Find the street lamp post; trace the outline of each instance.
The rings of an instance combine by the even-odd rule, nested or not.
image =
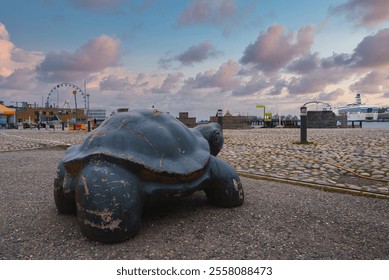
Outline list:
[[[89,120],[89,116],[90,112],[89,102],[90,94],[85,95],[87,96],[87,120]]]
[[[300,128],[300,142],[303,143],[307,143],[307,107],[304,106],[300,108],[300,117],[301,121]]]
[[[75,110],[76,122],[77,124],[77,101],[76,97],[77,91],[76,90],[72,90],[74,91],[72,92],[74,96],[75,100]]]

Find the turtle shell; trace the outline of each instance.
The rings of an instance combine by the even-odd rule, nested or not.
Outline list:
[[[111,117],[101,124],[98,129],[91,132],[85,139],[83,143],[72,149],[69,149],[63,160],[66,168],[80,168],[90,160],[94,158],[112,159],[124,164],[130,163],[148,171],[153,173],[184,176],[188,176],[203,169],[209,160],[210,154],[209,144],[199,131],[193,129],[189,129],[182,123],[173,116],[168,113],[164,113],[154,109],[148,110],[136,110],[123,113],[119,113]]]

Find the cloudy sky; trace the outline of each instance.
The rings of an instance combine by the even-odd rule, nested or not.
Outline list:
[[[306,102],[316,100],[327,102],[334,106],[352,102],[356,93],[361,93],[364,102],[389,107],[389,0],[325,0],[321,1],[301,0],[296,1],[284,0],[112,0],[2,0],[0,4],[0,99],[9,105],[24,101],[41,105],[53,87],[60,83],[69,82],[84,88],[85,81],[91,108],[105,108],[110,111],[121,107],[148,108],[152,105],[176,115],[183,110],[200,119],[207,119],[220,108],[233,114],[262,115],[256,104],[266,105],[266,112],[298,115],[299,107]],[[50,97],[50,102],[62,104],[67,100],[74,106],[71,89],[65,87],[58,90],[58,96]]]

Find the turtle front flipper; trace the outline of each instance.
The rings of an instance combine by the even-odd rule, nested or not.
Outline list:
[[[141,214],[143,203],[139,189],[139,180],[136,175],[121,167],[106,161],[92,161],[88,165],[84,167],[80,174],[78,184],[76,190],[77,214],[81,230],[86,237],[93,240],[101,242],[119,242],[135,236],[139,231],[141,219]]]
[[[234,207],[242,205],[244,201],[244,194],[242,185],[239,177],[232,166],[227,163],[226,162],[211,155],[210,157],[208,166],[209,170],[210,182],[208,186],[204,189],[208,199],[213,204],[220,207]]]

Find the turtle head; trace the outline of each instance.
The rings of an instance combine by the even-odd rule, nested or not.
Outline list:
[[[194,129],[198,130],[208,142],[209,144],[210,149],[210,153],[215,156],[219,153],[223,146],[224,140],[224,139],[221,126],[217,123],[211,123],[207,124],[201,125],[195,127]]]

